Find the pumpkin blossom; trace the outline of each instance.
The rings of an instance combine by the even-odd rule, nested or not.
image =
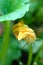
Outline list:
[[[36,40],[36,36],[34,32],[35,31],[30,28],[25,24],[21,22],[20,22],[16,24],[11,28],[13,29],[13,33],[19,41],[23,39],[26,40],[26,41],[31,43],[35,41]]]

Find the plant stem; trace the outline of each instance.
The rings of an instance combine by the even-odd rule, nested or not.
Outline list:
[[[28,60],[27,65],[31,65],[32,57],[33,54],[32,49],[32,44],[30,44],[29,51]]]
[[[7,49],[8,49],[9,41],[10,28],[10,25],[11,21],[5,21],[7,22],[3,22],[5,23],[5,27],[4,32],[3,41],[1,51],[1,65],[5,65],[6,61]]]

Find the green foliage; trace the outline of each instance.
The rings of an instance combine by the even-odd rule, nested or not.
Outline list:
[[[23,19],[24,19],[26,24],[32,24],[32,23],[37,21],[38,22],[42,22],[43,20],[43,2],[41,1],[36,1],[38,0],[34,1],[31,1],[30,4],[31,2],[29,10],[25,15]]]
[[[0,0],[0,13],[1,17],[0,15],[0,21],[13,20],[15,20],[24,16],[24,15],[29,9],[29,5],[31,5],[26,3],[28,2],[29,4],[29,0],[24,0],[26,1],[20,0]],[[18,3],[19,3],[19,4],[18,5]]]
[[[33,43],[32,44],[33,54],[37,53],[39,50],[42,44],[42,40],[38,39]],[[22,40],[19,45],[19,46],[22,50],[29,51],[29,43],[26,43],[26,42]]]
[[[13,60],[17,60],[18,62],[18,58],[19,60],[22,54],[21,50],[26,51],[24,52],[29,52],[30,57],[29,55],[30,60],[30,64],[31,64],[31,60],[32,60],[34,64],[35,61],[38,65],[43,65],[43,63],[39,60],[43,60],[43,1],[41,0],[40,1],[36,0],[30,0],[30,3],[29,0],[0,0],[0,24],[1,22],[4,23],[3,21],[4,21],[7,23],[3,25],[5,25],[5,30],[4,28],[5,31],[2,38],[1,36],[0,39],[0,52],[2,48],[3,53],[2,51],[2,54],[3,56],[0,55],[1,56],[0,59],[0,65],[2,61],[2,65],[11,65],[11,63]],[[14,19],[14,24],[15,22],[19,17],[19,19],[22,18],[25,22],[25,24],[29,25],[31,27],[35,30],[36,33],[37,31],[36,36],[40,37],[36,39],[37,40],[33,42],[35,43],[32,43],[32,47],[30,49],[30,43],[27,43],[27,42],[23,40],[19,41],[13,36],[12,29],[11,30],[13,24],[11,23]],[[35,55],[35,59],[32,58],[32,55]],[[5,56],[3,55],[5,52]],[[10,20],[10,24],[9,23]],[[12,26],[10,27],[8,26]],[[38,32],[38,36],[37,34]],[[1,51],[0,53],[1,55]]]

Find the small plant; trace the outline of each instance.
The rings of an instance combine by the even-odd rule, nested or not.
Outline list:
[[[42,10],[43,10],[42,1],[37,2],[39,1],[22,0],[0,0],[0,65],[11,65],[12,61],[15,60],[17,61],[19,65],[40,65],[39,64],[43,65],[43,35],[41,39],[40,35],[41,36],[39,32],[39,29],[41,33],[42,32],[41,34],[43,34],[43,32],[35,25],[40,24],[40,21],[43,21],[43,17],[42,19],[43,14],[42,13],[43,13]],[[26,51],[24,52],[28,53],[28,57],[26,61],[25,59],[26,63],[26,64],[23,62],[22,62],[20,58],[22,57],[22,51]],[[42,24],[40,28],[42,29],[42,25],[43,26]],[[38,35],[39,33],[39,37],[37,37]],[[34,56],[35,54],[35,58]],[[41,15],[40,13],[41,12]],[[37,21],[39,22],[36,22]]]

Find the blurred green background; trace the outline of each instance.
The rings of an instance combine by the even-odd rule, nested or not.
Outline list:
[[[32,50],[33,50],[33,58],[32,59],[31,65],[43,65],[43,0],[30,0],[29,4],[30,2],[29,11],[25,13],[25,15],[22,18],[20,16],[16,18],[20,18],[12,21],[12,23],[11,23],[11,30],[10,30],[10,40],[9,40],[9,46],[8,46],[8,50],[7,50],[6,65],[20,65],[21,62],[21,65],[26,65],[27,62],[27,59],[28,59],[28,51],[29,51],[29,47],[28,44],[24,40],[22,40],[20,42],[15,38],[15,36],[13,35],[13,33],[12,33],[12,26],[19,22],[19,21],[24,20],[24,23],[34,30],[37,38],[37,40],[32,44]],[[0,50],[2,45],[3,34],[4,34],[4,23],[3,22],[0,22]],[[36,59],[36,62],[34,62],[34,58],[37,56],[38,59]],[[10,9],[8,13],[10,12]],[[17,15],[20,13],[17,13]],[[38,57],[37,54],[39,54]],[[25,8],[24,10],[26,10]],[[2,62],[0,61],[0,63]],[[21,1],[22,2],[22,1]],[[20,3],[20,2],[19,2]],[[20,4],[19,5],[20,5]],[[17,5],[18,6],[18,5]],[[10,6],[9,6],[10,7]],[[1,7],[0,7],[1,8]],[[15,8],[16,8],[16,7]],[[13,9],[12,9],[13,10]],[[3,10],[4,11],[4,10]],[[6,11],[6,10],[5,11]],[[6,13],[5,13],[6,14]]]

